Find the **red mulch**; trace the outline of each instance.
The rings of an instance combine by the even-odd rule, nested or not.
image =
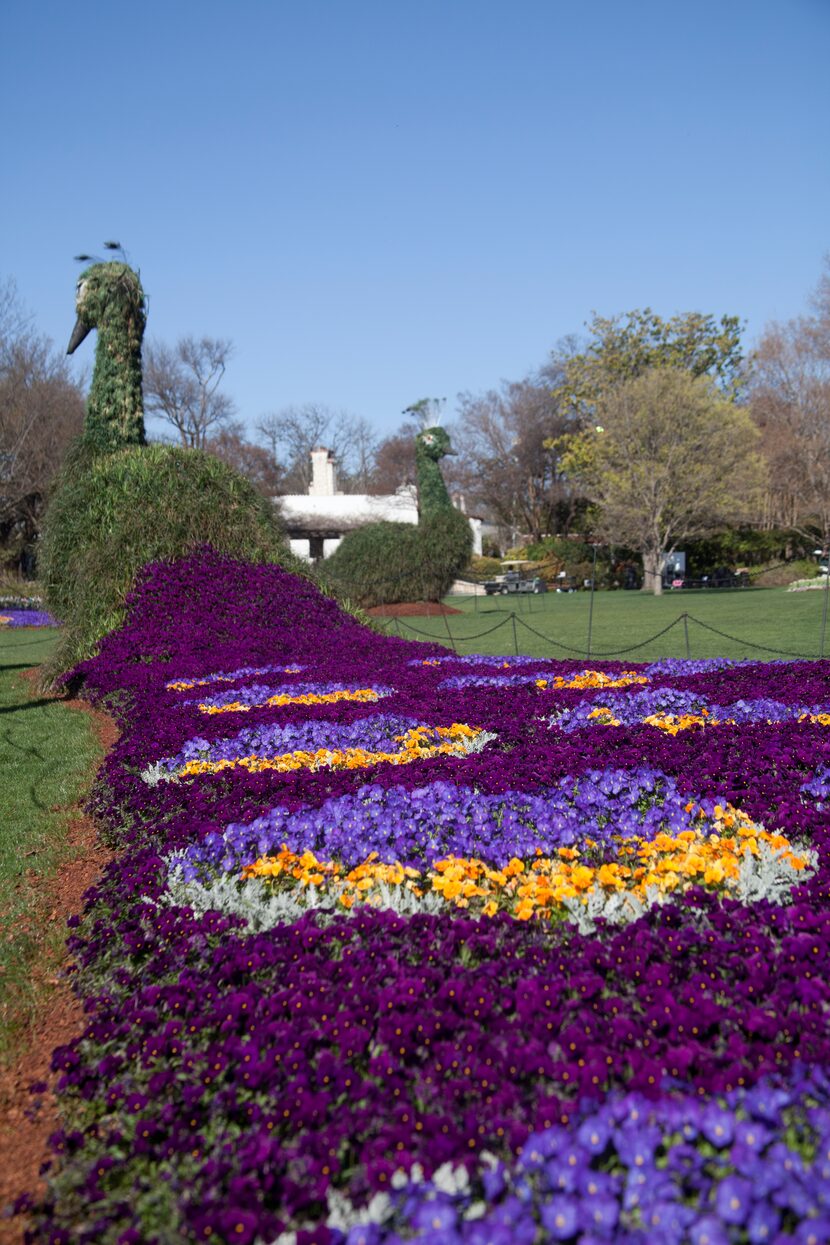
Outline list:
[[[431,616],[459,614],[464,611],[435,602],[422,602],[382,605],[368,608],[365,612],[370,616],[383,617]]]
[[[43,1002],[37,1015],[21,1038],[21,1054],[13,1065],[0,1068],[0,1214],[24,1191],[38,1196],[45,1189],[38,1170],[48,1156],[47,1138],[58,1126],[58,1114],[52,1090],[56,1077],[49,1070],[53,1048],[68,1043],[82,1031],[86,1024],[82,1007],[71,988],[66,974],[70,961],[67,956],[55,975],[53,967],[42,971]],[[113,854],[100,845],[93,822],[79,808],[63,810],[67,816],[67,842],[74,850],[70,858],[52,876],[30,879],[37,891],[32,917],[45,927],[56,922],[64,925],[69,916],[82,910],[82,896],[97,880]],[[118,731],[111,718],[80,700],[64,700],[67,707],[90,714],[103,749],[109,751],[118,738]],[[20,1245],[26,1226],[22,1219],[0,1218],[0,1245]],[[34,1081],[44,1081],[50,1088],[45,1094],[32,1096],[27,1088]],[[22,676],[31,686],[37,677],[37,670],[26,671]]]

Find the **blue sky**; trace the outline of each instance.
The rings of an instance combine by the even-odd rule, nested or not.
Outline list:
[[[229,337],[236,345],[226,384],[246,424],[290,404],[316,401],[366,417],[382,435],[397,428],[403,408],[423,396],[446,396],[448,415],[460,390],[477,392],[520,377],[544,361],[559,337],[580,331],[593,310],[609,315],[648,305],[663,315],[689,310],[743,316],[749,346],[767,322],[804,311],[830,242],[830,0],[700,0],[684,5],[648,0],[338,0],[145,0],[140,4],[6,0],[0,19],[3,190],[0,199],[0,276],[13,276],[38,328],[64,347],[74,322],[75,255],[117,237],[140,272],[151,301],[147,336],[170,342],[184,334]],[[91,369],[93,337],[77,353]]]

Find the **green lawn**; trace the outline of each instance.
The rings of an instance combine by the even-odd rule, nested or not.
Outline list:
[[[63,703],[33,694],[20,675],[25,668],[44,661],[55,643],[56,631],[45,630],[0,630],[0,914],[0,1061],[10,1057],[34,1010],[48,992],[48,981],[59,963],[66,934],[62,921],[51,922],[39,890],[62,861],[72,860],[73,850],[66,841],[68,818],[64,811],[81,801],[102,756],[89,716],[67,708]]]
[[[823,590],[800,591],[756,589],[669,592],[658,598],[635,591],[596,592],[593,599],[590,654],[594,659],[622,656],[637,661],[668,657],[729,657],[768,660],[783,656],[819,657],[821,648],[825,594]],[[562,658],[585,658],[589,653],[588,638],[591,593],[582,591],[572,594],[521,595],[506,597],[446,597],[445,603],[463,611],[461,615],[384,620],[384,629],[405,638],[437,641],[462,653],[522,654]],[[830,657],[830,627],[823,650]]]

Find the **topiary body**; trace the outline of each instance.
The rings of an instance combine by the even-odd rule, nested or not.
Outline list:
[[[49,511],[39,566],[50,609],[64,624],[57,647],[48,665],[47,676],[53,678],[93,654],[100,639],[123,620],[125,599],[140,569],[149,562],[176,560],[200,545],[210,544],[216,551],[249,561],[299,565],[287,550],[272,508],[248,480],[206,452],[162,445],[128,447],[107,455],[91,454],[82,444],[65,465]]]
[[[115,261],[95,264],[83,271],[78,281],[76,295],[77,320],[67,351],[71,355],[94,327],[99,331],[93,376],[89,394],[83,436],[88,445],[99,452],[107,452],[129,445],[144,445],[146,440],[143,413],[141,347],[146,321],[146,300],[138,275],[127,264]]]
[[[440,458],[453,453],[448,434],[441,427],[430,427],[416,436],[416,461],[419,518],[418,525],[387,521],[369,524],[348,534],[322,568],[322,576],[362,608],[418,600],[438,601],[447,592],[453,581],[468,562],[472,551],[472,535],[468,519],[453,506],[440,470]]]

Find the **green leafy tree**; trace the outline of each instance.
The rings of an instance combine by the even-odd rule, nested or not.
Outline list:
[[[757,449],[758,433],[746,411],[723,398],[710,378],[674,368],[655,368],[618,384],[597,402],[597,424],[561,443],[563,469],[579,483],[596,508],[595,533],[600,539],[637,549],[642,555],[646,590],[658,594],[662,591],[662,563],[680,540],[701,536],[751,517],[764,485],[764,466]]]
[[[591,418],[599,403],[610,390],[655,368],[670,368],[687,372],[692,377],[709,376],[725,397],[734,399],[740,391],[742,357],[740,339],[742,326],[738,317],[725,315],[718,320],[713,316],[695,312],[682,313],[665,320],[648,308],[609,318],[595,314],[589,326],[589,345],[566,360],[563,379],[555,391],[563,407],[579,418]]]

